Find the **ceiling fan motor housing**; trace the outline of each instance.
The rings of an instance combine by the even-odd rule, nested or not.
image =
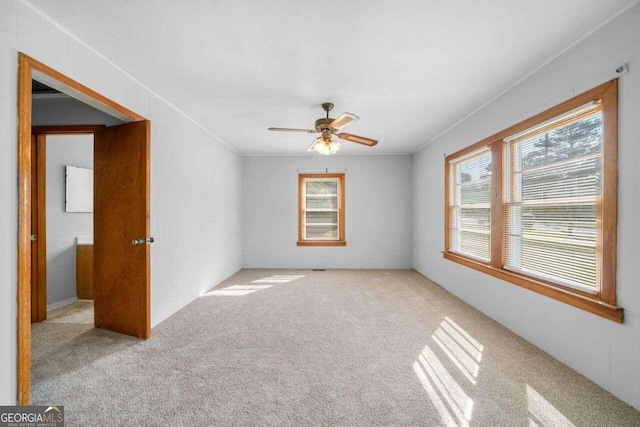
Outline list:
[[[321,118],[315,121],[315,129],[319,132],[321,132],[326,129],[326,130],[330,130],[330,126],[329,125],[335,120],[332,118]]]

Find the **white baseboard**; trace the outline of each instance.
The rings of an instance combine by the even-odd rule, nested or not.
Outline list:
[[[77,297],[73,297],[68,299],[54,303],[47,305],[47,311],[50,311],[73,303],[79,300],[78,299]]]

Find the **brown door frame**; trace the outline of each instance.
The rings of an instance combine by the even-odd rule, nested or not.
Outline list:
[[[47,238],[46,229],[46,146],[47,136],[63,134],[69,135],[88,134],[94,134],[97,129],[104,128],[104,125],[65,125],[61,126],[32,126],[32,173],[31,177],[32,187],[31,209],[32,231],[38,238],[32,242],[31,273],[31,323],[44,321],[47,317],[47,285],[46,274],[47,270],[46,247]]]
[[[46,192],[45,188],[46,174],[46,135],[39,135],[32,132],[32,163],[31,176],[32,188],[31,201],[32,205],[31,224],[31,233],[36,236],[36,240],[32,240],[31,249],[31,323],[46,320],[46,217]]]
[[[61,87],[76,95],[104,108],[119,114],[133,121],[146,120],[141,116],[40,62],[22,53],[19,53],[18,86],[18,242],[17,300],[18,304],[17,329],[17,401],[20,406],[30,404],[31,382],[31,225],[32,208],[31,204],[32,132],[31,124],[32,110],[32,81],[34,72],[41,76],[45,76],[56,82]]]

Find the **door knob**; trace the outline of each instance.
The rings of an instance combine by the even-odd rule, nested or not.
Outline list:
[[[147,237],[149,238],[137,238],[132,240],[132,245],[136,246],[141,245],[149,244],[154,242],[156,240],[152,237]]]

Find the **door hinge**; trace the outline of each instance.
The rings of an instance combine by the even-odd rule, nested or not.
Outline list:
[[[38,236],[37,234],[33,234],[30,236],[30,240],[33,242],[34,242],[38,240]]]

